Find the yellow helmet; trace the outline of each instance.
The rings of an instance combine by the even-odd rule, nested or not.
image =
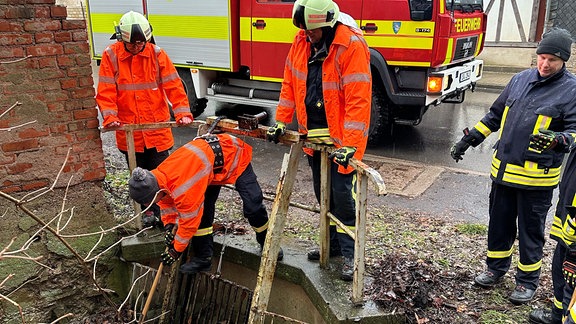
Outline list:
[[[128,43],[133,43],[139,41],[146,42],[150,41],[152,36],[152,32],[151,27],[147,19],[141,14],[133,11],[129,11],[120,18],[119,26],[116,26],[116,39],[121,40]]]
[[[309,30],[325,27],[334,27],[337,21],[340,12],[337,4],[331,0],[297,0],[294,4],[292,16],[294,25],[299,28]]]

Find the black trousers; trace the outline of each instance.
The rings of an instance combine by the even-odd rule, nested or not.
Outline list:
[[[268,215],[263,200],[263,193],[250,163],[241,175],[240,175],[235,184],[236,190],[239,194],[243,204],[243,213],[245,217],[256,232],[256,238],[259,244],[263,245],[267,233]],[[204,208],[201,222],[199,226],[199,230],[211,228],[214,221],[215,213],[215,205],[220,192],[221,186],[217,185],[212,185],[207,188],[205,195]],[[211,233],[206,235],[195,235],[192,239],[192,247],[196,257],[211,257],[213,254],[213,237],[211,231],[204,231]]]
[[[518,233],[519,247],[519,260],[515,277],[517,285],[523,285],[530,290],[538,288],[545,237],[545,222],[551,203],[553,190],[527,190],[503,185],[493,182],[490,194],[489,208],[488,251],[486,262],[489,270],[499,276],[505,275],[511,264],[513,244]]]
[[[332,161],[330,167],[331,177],[330,212],[345,225],[353,229],[356,219],[356,204],[355,200],[356,190],[356,171],[349,174],[342,174],[338,172],[338,164]],[[354,240],[344,232],[336,230],[336,225],[330,225],[330,248],[333,252],[334,247],[339,247],[343,256],[347,258],[354,258]],[[320,178],[321,152],[315,151],[313,156],[308,156],[308,161],[312,171],[314,191],[317,199],[320,203]]]
[[[136,166],[148,170],[152,170],[158,167],[169,155],[169,150],[162,151],[158,152],[155,148],[145,148],[143,152],[136,152]],[[160,220],[160,208],[154,203],[149,210],[153,211],[154,215],[156,215]],[[128,152],[120,150],[120,152],[124,154],[127,165],[128,163]],[[148,207],[144,205],[141,205],[142,211]]]
[[[553,255],[552,264],[552,274],[554,298],[554,304],[552,308],[552,312],[555,322],[561,322],[561,315],[567,315],[569,311],[568,307],[574,290],[565,281],[562,269],[563,265],[568,249],[563,243],[558,242]]]

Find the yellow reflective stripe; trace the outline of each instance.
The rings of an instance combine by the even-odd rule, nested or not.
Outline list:
[[[531,176],[536,177],[555,177],[560,175],[561,171],[561,167],[555,168],[547,168],[548,172],[545,174],[545,169],[541,169],[537,168],[537,163],[532,162],[527,160],[524,167],[512,164],[507,164],[505,172],[509,172],[514,173],[521,175]]]
[[[548,129],[549,126],[552,120],[552,118],[548,116],[540,115],[539,115],[535,124],[534,127],[532,134],[538,134],[540,128]]]
[[[576,206],[576,194],[575,194],[572,200],[571,206]],[[576,215],[572,215],[573,217],[576,216]]]
[[[337,229],[337,233],[347,233],[344,230],[339,227]],[[354,232],[355,230],[355,226],[345,226],[349,229]]]
[[[411,66],[426,67],[430,67],[430,62],[421,62],[403,61],[387,61],[389,65],[396,66]]]
[[[228,17],[222,16],[184,16],[162,15],[149,15],[148,19],[153,28],[153,35],[160,36],[185,38],[229,40],[229,21]]]
[[[364,37],[367,43],[371,47],[388,48],[397,49],[412,49],[431,50],[433,45],[433,38],[413,37],[404,37],[390,33],[392,35],[386,36],[375,36],[364,34]]]
[[[539,261],[533,264],[527,265],[521,264],[523,263],[518,262],[518,269],[519,269],[526,272],[531,272],[536,271],[540,269],[542,264],[542,260]]]
[[[292,44],[295,36],[299,29],[294,26],[292,22],[292,18],[282,18],[260,17],[241,17],[240,21],[242,28],[249,30],[241,30],[240,37],[240,41],[264,42]],[[252,23],[259,19],[266,21],[266,27],[260,30],[252,26]]]
[[[534,186],[545,187],[554,186],[558,184],[559,179],[559,175],[549,178],[536,178],[520,174],[508,173],[506,170],[502,180],[506,182],[512,183],[529,186]]]
[[[446,55],[443,65],[447,65],[448,64],[452,61],[453,45],[454,41],[453,38],[449,38],[446,50]]]
[[[337,225],[334,221],[330,220],[329,225],[332,226],[336,226]]]
[[[193,235],[196,236],[204,236],[213,234],[213,227],[211,226],[209,227],[196,230],[198,231]]]
[[[308,132],[307,138],[314,137],[323,137],[330,136],[329,129],[327,128],[318,128],[316,129],[310,129]]]
[[[252,227],[256,233],[260,233],[266,230],[267,230],[268,226],[268,220],[265,224],[259,227],[256,227],[252,226]]]
[[[281,78],[275,78],[267,77],[255,76],[250,78],[253,80],[265,81],[276,82],[281,82],[284,80]]]
[[[356,191],[357,185],[357,174],[356,172],[353,176],[352,183],[352,197],[357,204],[357,189]]]
[[[489,251],[487,252],[487,256],[491,258],[507,258],[511,256],[514,249],[514,246],[513,246],[507,251]]]
[[[473,127],[486,137],[488,137],[492,132],[484,123],[480,122],[479,122]]]
[[[558,301],[554,296],[553,301],[554,307],[561,310],[563,309],[562,301]]]
[[[506,106],[503,113],[501,122],[500,127],[501,130],[505,124],[506,119],[509,111],[509,106]],[[499,132],[498,139],[500,139],[502,135],[502,132]]]
[[[478,38],[476,51],[474,56],[477,57],[480,53],[482,43],[483,44],[482,40],[484,35],[485,34],[481,33]]]

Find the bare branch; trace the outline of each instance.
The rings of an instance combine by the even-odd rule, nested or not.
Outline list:
[[[145,228],[133,234],[132,235],[120,238],[120,240],[116,242],[98,254],[92,258],[90,259],[86,259],[86,262],[91,262],[95,260],[101,256],[109,251],[117,245],[121,244],[121,242],[127,239],[138,236],[139,235],[143,232],[147,230],[149,228]]]
[[[26,323],[25,322],[23,314],[23,310],[21,306],[17,303],[11,299],[4,295],[0,294],[0,299],[3,299],[7,301],[18,308],[19,310],[20,315],[22,322],[22,323]]]
[[[8,61],[0,62],[0,64],[10,64],[20,62],[32,57],[32,55],[28,55],[28,56],[18,59],[12,61]]]
[[[25,199],[30,195],[26,195],[21,199],[20,200],[20,204],[25,204],[36,199],[45,194],[53,190],[55,187],[58,181],[59,177],[60,177],[69,158],[71,150],[73,149],[69,148],[65,159],[57,175],[50,188],[46,189],[44,192],[37,195],[32,198],[28,199]]]
[[[75,315],[72,313],[68,313],[60,317],[54,321],[49,324],[54,324],[65,318],[70,317]]]
[[[147,271],[143,274],[134,280],[127,295],[125,299],[122,303],[118,308],[117,311],[120,312],[121,310],[128,301],[129,298],[136,284],[140,279],[144,277],[149,273],[150,273],[151,269],[147,269]]]

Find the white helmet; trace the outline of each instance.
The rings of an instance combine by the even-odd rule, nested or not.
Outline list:
[[[152,36],[152,32],[151,27],[147,19],[141,14],[133,11],[129,11],[120,18],[119,26],[115,26],[116,30],[115,38],[123,41],[129,43],[133,43],[139,41],[146,42],[150,41]]]
[[[294,25],[299,28],[309,30],[325,27],[334,27],[339,17],[339,8],[337,4],[331,0],[297,0],[294,5],[292,16]]]

